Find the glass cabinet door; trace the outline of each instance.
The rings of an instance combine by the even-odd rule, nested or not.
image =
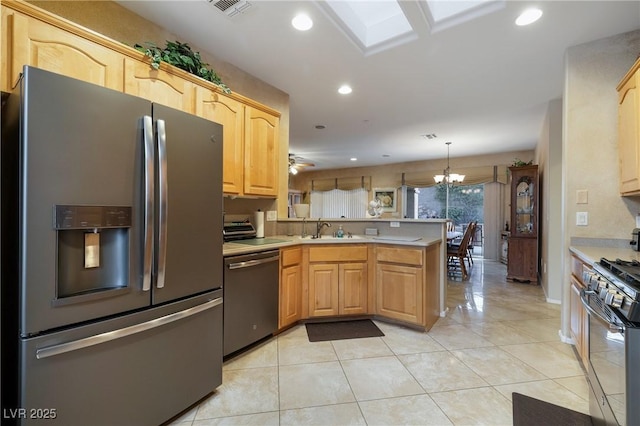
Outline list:
[[[532,234],[535,232],[534,209],[534,195],[535,187],[530,176],[525,176],[520,178],[516,186],[516,191],[515,232],[519,234]]]

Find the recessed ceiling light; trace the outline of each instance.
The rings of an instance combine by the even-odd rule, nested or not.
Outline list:
[[[526,10],[519,15],[515,22],[519,26],[525,26],[533,23],[537,21],[543,14],[542,10],[536,8],[532,8]]]
[[[358,160],[357,159],[356,157],[352,157],[351,156],[350,161],[354,162]]]
[[[339,93],[342,94],[348,94],[352,93],[352,89],[350,86],[346,85],[342,85],[338,90]]]
[[[313,27],[313,22],[309,16],[303,13],[300,13],[293,18],[291,22],[292,26],[296,29],[300,31],[306,31]]]

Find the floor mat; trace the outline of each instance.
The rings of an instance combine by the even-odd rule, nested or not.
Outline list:
[[[512,393],[513,413],[513,426],[538,426],[543,425],[566,426],[590,426],[593,424],[590,416],[579,412],[562,407],[521,394],[514,392]]]
[[[359,320],[315,323],[307,323],[306,326],[309,342],[350,339],[356,338],[379,337],[385,334],[369,319],[364,320]]]

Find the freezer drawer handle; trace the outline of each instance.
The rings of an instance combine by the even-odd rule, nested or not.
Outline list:
[[[229,264],[228,267],[230,270],[234,269],[238,269],[256,266],[262,264],[271,262],[278,261],[279,256],[270,257],[262,259],[252,260],[234,263]]]
[[[154,151],[153,129],[152,118],[144,115],[143,120],[144,166],[144,215],[143,268],[143,291],[147,291],[151,290],[152,259],[153,242],[154,216]]]
[[[74,341],[42,348],[36,351],[36,358],[41,359],[77,350],[107,342],[145,331],[177,321],[194,315],[217,306],[222,305],[224,299],[221,297],[215,299],[194,307],[149,321],[109,332],[104,333]]]

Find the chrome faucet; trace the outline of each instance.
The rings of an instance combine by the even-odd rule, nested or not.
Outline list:
[[[321,222],[321,218],[319,218],[317,222],[316,233],[314,237],[315,238],[317,239],[321,237],[321,232],[324,226],[325,227],[331,227],[331,224],[327,222]]]
[[[307,236],[306,231],[306,219],[304,216],[302,219],[302,227],[301,238],[305,238]]]

